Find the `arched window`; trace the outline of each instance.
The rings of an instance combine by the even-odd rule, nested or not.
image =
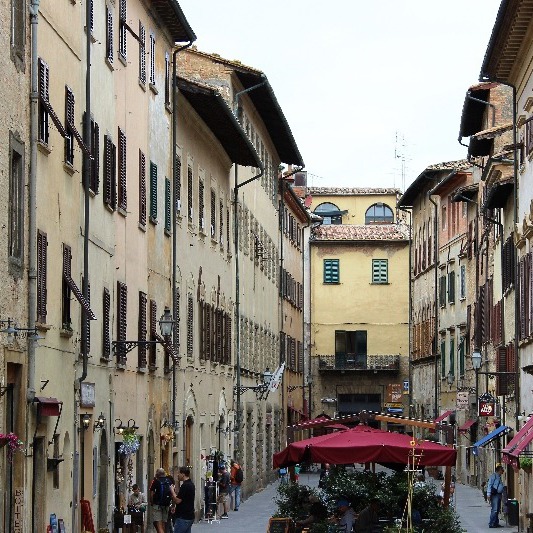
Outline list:
[[[334,204],[326,202],[319,205],[314,211],[314,213],[322,217],[323,217],[323,225],[331,225],[342,224],[342,216],[338,207]]]
[[[387,205],[383,203],[376,203],[369,207],[365,214],[365,224],[379,224],[394,223],[394,215],[392,209]]]

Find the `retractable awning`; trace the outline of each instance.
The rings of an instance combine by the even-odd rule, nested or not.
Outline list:
[[[476,420],[470,419],[458,428],[458,432],[462,433],[466,433],[470,428],[470,427],[476,423]]]
[[[61,410],[63,402],[55,398],[49,397],[34,397],[34,403],[36,403],[38,408],[38,412],[40,416],[58,416],[61,414]]]
[[[436,423],[440,423],[441,422],[445,419],[454,411],[451,410],[446,410],[446,411],[436,418],[435,418],[434,422]]]
[[[510,432],[513,429],[507,426],[503,425],[494,430],[478,441],[473,445],[473,454],[478,455],[480,447],[483,447],[495,440],[497,438]]]
[[[533,418],[530,418],[522,428],[517,433],[504,449],[502,453],[502,461],[513,466],[513,467],[517,468],[519,463],[519,456],[530,443],[533,439]]]

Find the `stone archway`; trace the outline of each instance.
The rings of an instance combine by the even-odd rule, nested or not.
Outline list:
[[[109,463],[108,442],[106,430],[102,429],[100,441],[98,460],[98,515],[97,522],[99,528],[105,528],[108,524],[108,479]]]

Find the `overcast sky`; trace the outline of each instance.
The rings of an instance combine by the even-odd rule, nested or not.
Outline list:
[[[217,53],[228,59],[236,59],[265,72],[287,119],[305,163],[310,179],[308,184],[315,186],[394,186],[405,189],[428,165],[466,157],[466,149],[457,142],[461,112],[466,90],[476,82],[501,0],[329,0],[268,0],[263,2],[246,0],[178,0],[198,39],[195,43],[201,51]]]

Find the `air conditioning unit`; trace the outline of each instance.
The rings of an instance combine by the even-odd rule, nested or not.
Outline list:
[[[178,199],[176,201],[176,208],[177,212],[180,212],[181,210],[181,201],[182,200]]]

